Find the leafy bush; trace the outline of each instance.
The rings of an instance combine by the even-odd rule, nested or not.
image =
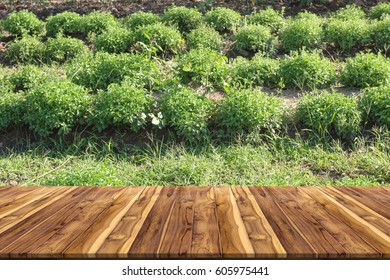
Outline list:
[[[201,140],[204,135],[208,133],[208,127],[207,129],[208,120],[212,112],[213,106],[213,102],[205,97],[198,94],[192,90],[187,88],[177,88],[173,89],[171,88],[159,99],[159,108],[161,111],[165,125],[172,127],[178,135],[186,137],[189,140]]]
[[[390,128],[390,85],[368,88],[364,90],[358,102],[359,108],[362,113],[362,117],[365,124],[382,126]]]
[[[42,61],[43,56],[45,51],[45,45],[36,37],[26,36],[9,44],[6,52],[5,53],[5,57],[11,61],[9,62],[16,63],[36,63]]]
[[[342,50],[349,50],[355,47],[360,47],[366,45],[370,40],[370,33],[371,29],[368,21],[364,19],[356,19],[344,20],[334,19],[330,20],[326,27],[325,32],[326,41],[335,45]]]
[[[167,53],[168,52],[177,53],[183,50],[185,46],[185,42],[181,35],[179,31],[171,27],[166,26],[160,22],[155,24],[138,27],[134,32],[133,41],[135,43],[140,42],[144,44],[149,48],[157,48],[159,52]]]
[[[329,138],[327,137],[332,136],[351,141],[359,130],[359,125],[361,121],[361,115],[357,107],[357,103],[353,98],[347,97],[340,93],[335,92],[331,93],[325,91],[317,95],[305,95],[298,103],[296,109],[296,118],[298,125],[303,128],[308,129],[322,138]]]
[[[197,84],[200,84],[209,87],[217,87],[222,88],[224,84],[228,78],[227,58],[214,51],[207,49],[193,49],[187,53],[180,56],[178,60],[178,64],[177,68],[178,72],[178,75],[184,83],[188,83],[191,81]]]
[[[386,15],[390,15],[390,3],[386,3],[382,2],[384,3],[380,3],[377,5],[372,7],[370,11],[370,18],[373,19],[380,19],[386,16]]]
[[[187,43],[190,49],[203,48],[209,48],[215,50],[221,50],[223,44],[223,40],[221,36],[215,29],[206,26],[202,26],[198,28],[191,31],[187,36]]]
[[[177,25],[179,30],[183,33],[187,33],[196,28],[199,27],[202,22],[203,18],[201,13],[194,8],[187,8],[183,6],[178,7],[172,7],[165,11],[162,17],[165,22],[171,25]]]
[[[124,25],[132,29],[134,29],[139,26],[149,25],[161,22],[161,19],[159,15],[150,12],[146,12],[140,11],[131,14],[126,17],[123,21]]]
[[[235,42],[234,47],[237,51],[250,51],[255,52],[259,51],[268,52],[272,51],[274,48],[274,37],[271,33],[271,30],[267,27],[259,25],[246,25],[238,29],[234,37]]]
[[[206,13],[205,17],[205,21],[213,27],[218,31],[231,31],[238,25],[239,25],[241,19],[241,15],[237,12],[228,8],[218,7]]]
[[[84,53],[88,51],[88,47],[84,43],[84,42],[78,39],[74,38],[67,38],[60,35],[55,38],[50,38],[46,41],[45,46],[46,44],[45,51],[45,57],[50,61],[63,62],[74,58],[78,55]]]
[[[7,79],[10,83],[15,91],[23,90],[21,91],[27,90],[37,84],[42,83],[50,79],[51,77],[50,75],[37,66],[33,65],[24,65],[19,67],[12,73],[7,76]]]
[[[248,89],[244,90],[235,90],[229,93],[225,99],[220,103],[219,110],[217,117],[218,124],[223,128],[227,129],[227,133],[235,133],[243,131],[252,131],[256,129],[260,129],[266,131],[273,131],[281,128],[284,121],[285,109],[280,98],[270,96],[258,90]]]
[[[66,80],[57,79],[33,86],[27,93],[26,98],[26,112],[24,116],[24,120],[29,127],[41,136],[49,136],[54,130],[58,130],[58,134],[65,134],[69,133],[73,126],[81,121],[87,110],[90,98],[86,90],[82,87],[74,84]]]
[[[295,88],[301,88],[305,87],[314,88],[322,88],[327,86],[334,82],[336,78],[336,72],[332,62],[325,58],[320,56],[319,52],[311,52],[303,51],[299,54],[296,52],[282,60],[280,70],[280,74],[286,87]]]
[[[128,126],[132,131],[137,132],[145,123],[145,117],[142,115],[147,115],[151,110],[153,103],[153,98],[149,95],[147,95],[144,89],[136,86],[130,81],[126,80],[121,84],[111,84],[106,91],[99,91],[94,104],[92,113],[88,123],[94,125],[100,132],[110,126]]]
[[[346,7],[338,9],[336,12],[331,15],[331,19],[332,18],[340,20],[354,20],[363,19],[367,16],[361,7],[354,4],[351,5],[347,5]]]
[[[119,53],[124,52],[130,48],[131,40],[132,42],[131,32],[124,28],[118,27],[114,27],[102,32],[101,34],[97,35],[93,42],[97,50],[100,51],[114,53]]]
[[[3,29],[17,36],[32,35],[40,35],[44,33],[45,28],[45,24],[41,21],[40,21],[36,15],[26,10],[22,10],[17,12],[11,12],[3,22]]]
[[[342,71],[340,79],[341,83],[348,87],[360,87],[362,88],[372,86],[377,86],[386,83],[390,82],[390,63],[385,57],[380,54],[377,55],[372,53],[359,53],[353,58],[347,58],[346,65]]]
[[[57,34],[61,33],[65,35],[72,35],[80,31],[79,26],[82,22],[82,17],[78,14],[74,12],[64,11],[66,12],[63,12],[53,16],[49,16],[46,20],[46,25],[47,35],[51,37],[53,37],[57,36]]]
[[[390,16],[387,16],[382,20],[375,22],[372,27],[372,37],[376,47],[379,49],[383,49],[386,51],[388,51],[390,47]]]
[[[270,28],[272,32],[277,32],[282,26],[284,22],[284,17],[283,19],[284,11],[285,10],[279,11],[277,11],[269,7],[267,7],[267,8],[254,13],[250,16],[248,18],[249,23],[253,24],[257,24],[269,27]]]
[[[107,12],[97,11],[95,11],[90,13],[83,16],[80,23],[79,27],[79,31],[85,35],[89,33],[94,33],[99,34],[106,30],[107,30],[112,27],[114,27],[118,25],[118,23],[115,17],[111,14]]]
[[[280,34],[280,38],[282,47],[287,51],[298,50],[304,47],[309,49],[318,47],[322,44],[323,36],[322,19],[315,15],[305,12],[299,14],[296,18],[290,21],[281,29]]]
[[[108,85],[112,83],[119,83],[126,77],[127,77],[148,88],[152,88],[158,84],[161,74],[155,63],[149,59],[144,55],[137,55],[124,53],[120,54],[113,54],[98,52],[95,55],[88,53],[75,59],[68,67],[68,76],[76,84],[91,88],[95,91],[99,89],[107,89]]]
[[[280,80],[279,73],[280,64],[279,60],[269,58],[260,53],[258,53],[250,60],[241,57],[237,57],[233,62],[232,67],[232,78],[234,83],[238,83],[239,85],[260,86],[266,85],[269,86],[274,86],[278,85]]]
[[[14,92],[7,88],[0,85],[0,130],[5,129],[12,126],[16,126],[22,124],[21,117],[23,113],[23,106],[24,96],[22,92]]]

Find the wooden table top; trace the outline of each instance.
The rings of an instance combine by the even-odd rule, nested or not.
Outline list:
[[[73,259],[88,258],[129,258],[133,259],[146,258],[258,258],[303,258],[307,259],[322,258],[361,258],[390,259],[390,187],[0,187],[0,259],[19,258],[69,258]]]

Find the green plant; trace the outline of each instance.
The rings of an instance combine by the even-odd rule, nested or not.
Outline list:
[[[45,44],[45,58],[49,61],[64,62],[70,60],[74,58],[78,55],[88,52],[88,47],[84,43],[84,42],[80,40],[75,38],[64,37],[61,35],[59,35],[55,38],[48,38]]]
[[[197,84],[203,85],[207,87],[212,87],[223,88],[223,87],[228,79],[228,67],[227,65],[228,59],[215,51],[208,49],[193,49],[179,57],[177,67],[178,75],[184,83],[188,83],[191,81]]]
[[[178,135],[183,136],[188,140],[192,141],[197,140],[201,140],[203,136],[207,135],[208,131],[208,120],[212,113],[213,107],[213,102],[205,97],[198,94],[192,90],[184,87],[179,87],[175,88],[171,88],[164,94],[162,96],[159,101],[158,106],[162,114],[165,125],[173,128]]]
[[[23,113],[24,103],[23,105],[24,98],[24,94],[21,92],[14,92],[7,88],[0,85],[0,130],[6,129],[12,126],[17,126],[22,124],[21,117]]]
[[[337,92],[328,92],[324,91],[316,95],[306,95],[297,104],[295,117],[299,126],[310,131],[322,139],[326,139],[330,136],[340,138],[344,140],[353,140],[359,130],[359,125],[361,121],[361,115],[357,107],[357,102],[352,98]]]
[[[93,42],[97,50],[100,51],[112,53],[120,53],[130,49],[130,45],[132,40],[132,35],[130,31],[124,28],[118,27],[114,27],[108,29],[97,35]]]
[[[390,16],[385,17],[380,21],[376,21],[372,26],[372,38],[375,44],[376,48],[381,49],[387,52],[390,48]]]
[[[35,85],[42,83],[52,78],[52,76],[47,73],[43,70],[37,66],[33,65],[22,65],[17,68],[11,73],[7,77],[7,79],[14,89],[16,91],[24,91],[29,89]]]
[[[331,61],[323,57],[317,52],[308,52],[304,50],[300,53],[295,52],[281,61],[280,74],[286,87],[293,88],[301,88],[308,87],[312,89],[315,88],[323,88],[333,83],[336,79],[336,71]]]
[[[346,7],[338,9],[337,11],[332,14],[331,13],[331,18],[341,20],[354,20],[363,19],[366,17],[366,13],[364,11],[361,7],[354,4],[350,5],[347,5]]]
[[[80,32],[79,27],[82,23],[82,17],[78,14],[74,12],[65,11],[65,12],[60,13],[53,16],[49,16],[46,20],[46,25],[47,35],[51,37],[55,37],[58,35],[57,34],[61,33],[65,35],[73,35],[76,33]]]
[[[353,58],[347,58],[345,66],[341,73],[340,81],[344,85],[348,87],[358,87],[362,88],[372,86],[377,86],[386,83],[390,82],[390,63],[387,58],[380,54],[377,55],[372,53],[359,53]]]
[[[174,6],[165,11],[162,16],[163,20],[167,23],[171,25],[177,25],[179,30],[183,33],[187,33],[196,28],[199,27],[202,22],[203,18],[201,13],[194,8],[189,8],[182,6],[178,7]]]
[[[126,17],[123,21],[124,25],[132,29],[134,29],[140,26],[155,24],[162,21],[159,15],[150,12],[146,12],[140,11],[131,14]]]
[[[274,48],[275,43],[274,41],[274,37],[271,33],[271,30],[267,27],[259,25],[245,25],[237,30],[234,36],[235,43],[234,48],[238,51],[250,51],[255,52],[259,51],[266,52],[271,52]]]
[[[187,43],[190,49],[203,48],[208,48],[219,51],[222,48],[223,44],[223,40],[220,34],[214,29],[210,27],[204,26],[202,26],[198,28],[191,31],[187,36]]]
[[[90,100],[87,90],[66,80],[60,79],[50,81],[36,85],[29,90],[26,95],[26,112],[24,116],[24,120],[29,127],[41,136],[49,136],[54,130],[58,130],[58,134],[66,134],[70,132],[73,126],[81,122],[87,110]]]
[[[362,113],[363,124],[383,126],[389,128],[390,128],[390,88],[389,84],[384,86],[369,88],[365,89],[360,97],[358,102],[359,108]]]
[[[306,12],[301,12],[297,17],[290,21],[282,28],[280,32],[280,36],[281,46],[287,51],[299,50],[304,47],[308,49],[316,48],[320,46],[323,40],[324,34],[322,26],[323,20],[316,15]]]
[[[118,25],[118,22],[115,17],[111,14],[107,12],[97,11],[95,11],[90,13],[83,16],[80,23],[79,30],[82,34],[86,35],[90,33],[94,33],[99,34],[109,29]]]
[[[241,19],[241,15],[237,12],[227,8],[219,7],[210,11],[205,14],[205,21],[213,27],[218,31],[233,31],[234,28],[239,25]]]
[[[255,12],[251,15],[248,18],[249,23],[254,24],[258,24],[264,26],[266,26],[270,28],[272,32],[278,32],[283,25],[284,23],[284,10],[278,11],[273,9],[269,7],[266,8],[266,9]]]
[[[34,35],[43,35],[45,28],[45,24],[41,21],[40,21],[36,15],[26,10],[22,10],[17,12],[11,12],[3,22],[3,29],[17,36]]]
[[[94,104],[91,115],[88,119],[88,123],[94,125],[94,127],[101,131],[111,126],[122,126],[129,127],[132,131],[137,132],[145,123],[146,115],[150,114],[153,103],[153,98],[149,95],[147,95],[145,89],[137,86],[131,81],[126,80],[120,84],[111,84],[106,91],[99,91]]]
[[[388,3],[382,2],[384,3],[380,3],[377,5],[372,7],[370,11],[370,18],[373,19],[380,19],[388,15],[390,16],[390,3]]]
[[[5,53],[5,57],[12,63],[36,63],[41,62],[45,51],[45,44],[40,41],[37,37],[24,36],[23,38],[14,41],[9,44],[7,49]]]
[[[219,106],[217,116],[217,124],[223,128],[226,129],[229,134],[244,131],[262,130],[268,132],[273,132],[280,129],[283,125],[285,114],[285,109],[280,98],[269,96],[259,90],[249,89],[245,90],[234,90],[228,94]]]

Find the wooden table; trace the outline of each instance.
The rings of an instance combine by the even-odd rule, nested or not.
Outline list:
[[[390,187],[0,187],[0,258],[70,258],[74,259],[87,258],[192,258],[330,258],[334,259],[345,258],[390,258]]]

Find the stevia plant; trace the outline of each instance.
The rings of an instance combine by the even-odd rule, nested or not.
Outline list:
[[[266,52],[272,52],[275,47],[275,41],[274,37],[271,33],[271,30],[267,27],[259,25],[245,25],[237,30],[237,31],[234,35],[234,41],[235,39],[234,48],[238,51],[244,51],[259,52],[257,51]]]
[[[218,31],[222,32],[231,31],[240,24],[241,19],[241,15],[237,12],[227,8],[220,7],[213,9],[205,14],[205,21],[210,25],[216,29]]]
[[[74,12],[65,11],[65,12],[60,13],[53,16],[49,16],[46,20],[46,24],[47,36],[55,37],[59,34],[70,36],[74,35],[80,32],[79,28],[82,22],[82,16]]]
[[[162,16],[163,20],[170,25],[177,25],[178,29],[184,34],[189,32],[192,30],[198,28],[202,24],[203,18],[202,14],[194,8],[189,8],[182,6],[176,7],[178,6],[174,6],[164,11]]]
[[[187,44],[190,49],[194,49],[198,48],[200,49],[205,48],[209,48],[213,50],[219,51],[222,49],[223,45],[223,39],[221,35],[214,29],[210,27],[206,26],[202,26],[198,28],[191,31],[187,36]]]
[[[273,33],[278,32],[283,25],[284,23],[284,8],[280,11],[275,10],[269,7],[265,8],[267,9],[256,11],[251,15],[248,18],[248,22],[251,24],[256,24],[269,27]]]
[[[43,35],[45,32],[45,23],[39,20],[37,16],[31,12],[27,10],[22,10],[17,12],[11,12],[3,22],[2,25],[5,31],[7,31],[12,34],[20,37],[25,35],[36,36]]]

